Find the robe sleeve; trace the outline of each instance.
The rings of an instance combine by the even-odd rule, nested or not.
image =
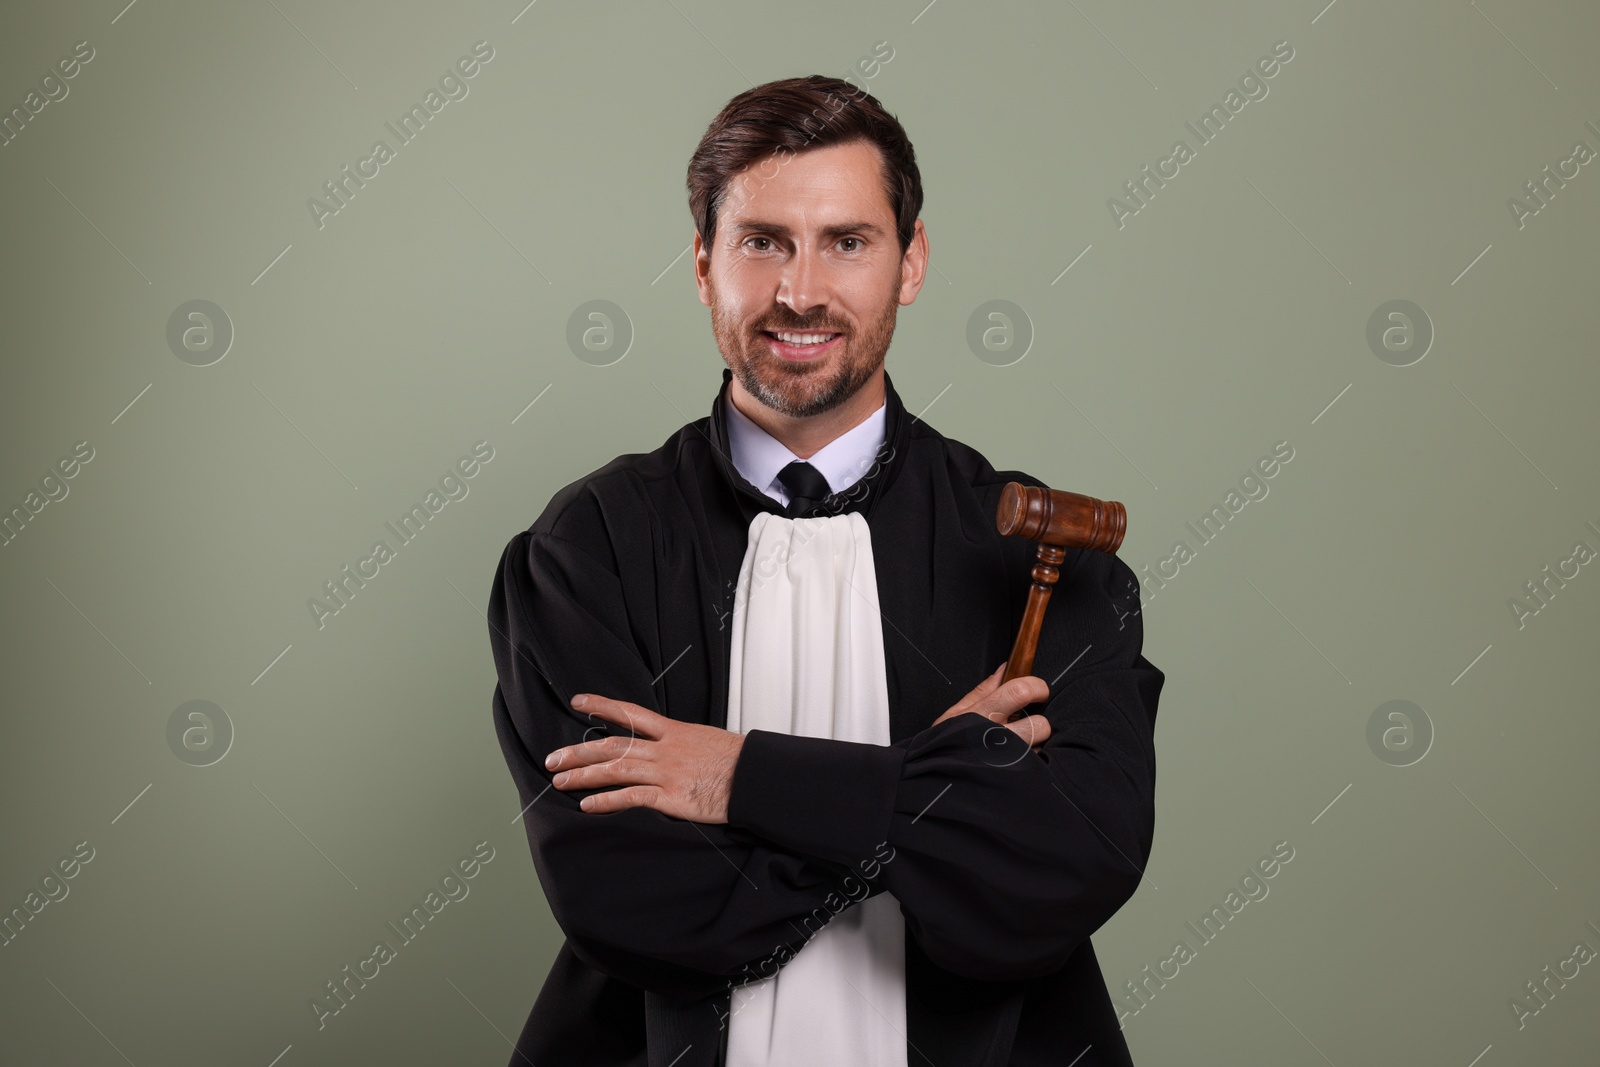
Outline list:
[[[728,820],[781,846],[838,862],[851,862],[867,839],[883,834],[893,850],[880,878],[898,900],[912,934],[932,962],[964,977],[992,981],[1024,979],[1052,973],[1136,891],[1150,851],[1154,818],[1154,717],[1164,675],[1143,657],[1137,578],[1116,556],[1081,549],[1069,571],[1065,568],[1048,607],[1033,671],[1052,685],[1048,701],[1027,710],[1048,715],[1052,735],[1037,753],[1007,728],[976,714],[962,714],[888,746],[905,758],[841,773],[835,765],[842,743],[752,729],[743,747],[732,786]],[[925,708],[930,723],[947,708]]]
[[[535,868],[555,920],[578,956],[604,973],[646,990],[680,998],[700,998],[771,972],[848,901],[882,892],[881,883],[869,886],[840,865],[796,853],[736,827],[689,822],[641,806],[610,813],[585,813],[577,803],[597,790],[555,790],[543,762],[550,751],[624,729],[570,708],[575,693],[594,692],[661,712],[650,671],[633,636],[620,580],[613,569],[577,542],[531,529],[515,536],[504,550],[493,585],[487,618],[498,679],[492,704],[497,735],[519,793]],[[864,744],[840,766],[878,786],[876,796],[856,788],[851,793],[883,808],[891,800],[901,751]],[[863,859],[884,839],[867,844]]]

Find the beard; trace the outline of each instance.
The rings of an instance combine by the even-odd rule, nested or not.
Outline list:
[[[707,283],[712,299],[711,316],[714,336],[725,361],[746,392],[771,409],[789,417],[803,418],[826,412],[844,403],[875,375],[883,363],[896,326],[898,284],[878,313],[859,334],[849,330],[846,324],[824,313],[809,317],[797,317],[780,305],[745,325],[734,321],[717,296],[714,285]],[[838,351],[822,359],[803,362],[786,360],[772,352],[762,331],[787,331],[842,334]]]

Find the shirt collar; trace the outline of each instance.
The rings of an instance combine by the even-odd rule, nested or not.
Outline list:
[[[829,514],[861,513],[870,520],[879,498],[887,494],[920,438],[927,434],[915,426],[920,420],[906,410],[887,368],[882,372],[885,401],[885,440],[871,467],[855,484],[829,498],[824,510]],[[722,384],[710,407],[709,416],[691,424],[709,448],[718,477],[715,481],[732,493],[730,501],[737,508],[746,525],[761,511],[782,513],[786,507],[751,484],[733,464],[729,444],[726,396],[732,389],[733,371],[724,365],[721,372]]]
[[[788,495],[776,474],[798,458],[788,448],[740,411],[725,393],[724,399],[726,426],[731,459],[740,474],[752,485],[782,504],[787,504]],[[868,472],[886,439],[886,402],[859,424],[828,443],[806,460],[823,475],[833,493],[842,492]]]

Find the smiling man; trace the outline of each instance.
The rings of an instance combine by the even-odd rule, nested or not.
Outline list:
[[[510,1062],[657,1067],[1120,1065],[1131,1063],[1089,938],[1137,889],[1153,837],[1154,717],[1164,675],[1143,657],[1137,579],[1114,555],[1069,548],[1034,658],[1038,675],[999,682],[1022,611],[1033,546],[997,533],[994,510],[1005,483],[1044,484],[1023,472],[1001,469],[907,411],[884,368],[899,308],[916,300],[929,262],[919,172],[905,130],[872,96],[840,80],[815,76],[766,83],[734,98],[711,123],[688,165],[696,283],[726,368],[712,410],[647,453],[628,453],[562,489],[504,551],[490,596],[489,631],[499,679],[492,708],[498,737],[519,792],[536,871],[564,940]]]

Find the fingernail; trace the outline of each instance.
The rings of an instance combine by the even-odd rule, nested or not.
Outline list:
[[[590,797],[585,797],[580,802],[580,808],[587,810],[592,806]]]
[[[556,787],[560,787],[564,785],[568,778],[568,772],[560,772],[554,776],[553,783]]]
[[[545,760],[545,765],[547,769],[552,769],[558,765],[559,761],[559,755],[553,751]]]
[[[571,703],[573,708],[579,708],[583,707],[587,699],[587,694],[579,694],[573,698]]]

